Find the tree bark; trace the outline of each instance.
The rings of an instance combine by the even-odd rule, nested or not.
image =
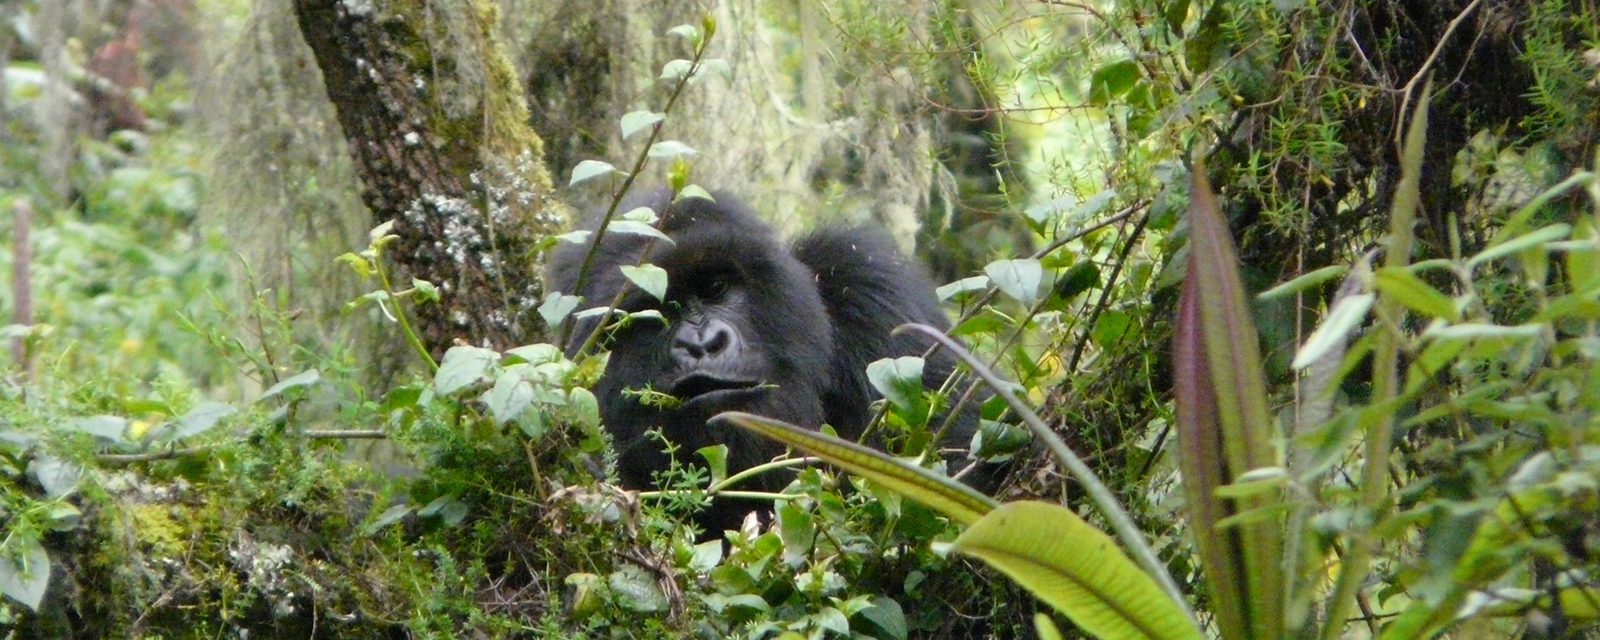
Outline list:
[[[436,357],[456,342],[503,348],[521,343],[534,325],[529,316],[542,294],[535,266],[537,242],[565,224],[565,211],[550,200],[551,182],[543,164],[543,141],[527,126],[529,116],[522,89],[494,32],[495,8],[482,0],[442,0],[343,2],[294,0],[299,30],[312,50],[349,145],[362,185],[362,198],[377,221],[393,219],[400,239],[386,254],[406,275],[436,283],[443,295],[440,303],[416,306],[420,337]]]

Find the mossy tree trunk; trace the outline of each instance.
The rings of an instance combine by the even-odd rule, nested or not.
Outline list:
[[[385,253],[403,274],[437,284],[443,301],[416,308],[422,340],[436,356],[456,342],[503,348],[525,341],[533,325],[530,312],[542,294],[534,259],[537,242],[565,224],[565,211],[550,199],[551,182],[543,161],[543,144],[531,128],[522,89],[495,32],[495,6],[483,0],[426,0],[358,3],[294,0],[299,29],[312,50],[349,145],[362,185],[362,197],[377,222],[393,219],[400,241]],[[393,284],[404,289],[408,279]]]

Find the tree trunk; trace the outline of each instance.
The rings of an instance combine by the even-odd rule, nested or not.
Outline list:
[[[550,200],[551,182],[543,164],[543,142],[527,125],[529,116],[521,88],[494,31],[495,8],[482,0],[431,0],[358,3],[294,0],[299,29],[312,50],[349,145],[362,183],[362,197],[376,221],[396,220],[395,231],[402,239],[386,253],[405,275],[436,283],[443,294],[441,302],[415,308],[422,340],[436,356],[457,342],[500,348],[518,345],[535,325],[528,319],[542,292],[534,260],[538,241],[565,224],[565,211]]]

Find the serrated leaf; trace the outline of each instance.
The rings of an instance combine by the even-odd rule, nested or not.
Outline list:
[[[543,302],[538,308],[538,312],[548,327],[558,327],[572,311],[576,309],[580,301],[579,297],[552,291],[548,294]]]
[[[1038,300],[1039,288],[1043,273],[1039,260],[1031,259],[1011,259],[992,262],[985,267],[984,272],[1002,292],[1027,306],[1031,306]]]
[[[1106,534],[1085,522],[1072,511],[1060,505],[1031,501],[1004,504],[973,524],[952,544],[952,551],[976,557],[1005,574],[1062,613],[1089,635],[1106,638],[1136,638],[1200,640],[1203,636],[1177,604],[1171,601],[1151,577],[1141,571]]]
[[[282,380],[265,391],[257,401],[264,401],[292,389],[306,388],[317,384],[321,382],[320,372],[315,369],[311,369]]]
[[[644,264],[642,265],[621,265],[620,270],[626,278],[640,288],[659,300],[664,300],[668,284],[667,271],[653,264]]]
[[[647,110],[628,112],[620,120],[620,127],[622,139],[626,140],[634,134],[641,130],[664,120],[666,114]]]
[[[767,418],[739,412],[725,412],[714,417],[712,422],[722,422],[796,448],[851,473],[862,476],[888,489],[911,498],[957,522],[967,524],[975,522],[998,505],[994,500],[950,478],[890,457],[881,452],[811,430]]]
[[[675,244],[673,240],[654,226],[631,220],[613,220],[607,227],[608,232],[620,233],[622,234],[647,236],[671,245]]]
[[[1340,299],[1321,324],[1313,332],[1297,352],[1291,366],[1295,371],[1304,368],[1315,362],[1335,347],[1345,343],[1350,333],[1361,325],[1375,300],[1375,296],[1371,294],[1357,294]]]
[[[666,597],[653,577],[636,565],[626,564],[619,569],[611,573],[608,579],[608,584],[618,604],[625,609],[642,613],[656,612],[665,610],[668,604]]]
[[[486,380],[492,368],[497,365],[500,357],[498,352],[473,346],[457,345],[447,350],[434,377],[433,386],[436,393],[442,396],[449,396],[471,386]]]
[[[607,162],[595,160],[583,160],[573,168],[569,182],[569,186],[577,185],[588,180],[618,172],[614,166]]]
[[[49,584],[51,573],[50,557],[41,544],[35,539],[21,539],[15,543],[17,547],[15,558],[0,555],[0,593],[17,601],[32,610],[37,611]]]
[[[680,141],[674,140],[665,140],[652,145],[647,153],[648,157],[655,159],[667,159],[696,154],[696,150]]]

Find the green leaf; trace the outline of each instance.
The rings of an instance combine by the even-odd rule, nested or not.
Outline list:
[[[71,421],[68,425],[73,430],[89,434],[95,438],[104,442],[115,443],[123,441],[128,423],[127,419],[119,416],[109,415],[90,416]]]
[[[713,539],[695,545],[687,566],[692,570],[703,573],[711,571],[721,562],[723,555],[723,539]]]
[[[872,605],[864,609],[857,616],[876,629],[866,629],[876,638],[892,640],[905,640],[908,636],[909,629],[902,607],[894,599],[880,595],[873,598]]]
[[[628,112],[620,120],[621,137],[625,140],[637,132],[664,120],[666,114],[647,110]]]
[[[36,612],[48,587],[51,573],[50,557],[38,540],[31,538],[20,538],[11,545],[15,551],[15,560],[10,556],[0,555],[0,593],[17,601]]]
[[[665,270],[653,264],[645,264],[641,265],[621,265],[620,270],[627,279],[657,299],[664,301],[668,285],[668,276]]]
[[[192,409],[177,420],[162,428],[159,437],[165,441],[175,440],[200,434],[215,427],[221,419],[237,412],[235,408],[228,404],[216,402],[203,402]]]
[[[538,365],[557,361],[563,357],[560,349],[554,345],[546,343],[539,343],[516,347],[505,351],[504,354],[518,359],[531,365]]]
[[[1339,299],[1321,324],[1313,332],[1297,352],[1291,366],[1295,370],[1303,369],[1320,359],[1331,350],[1346,343],[1348,336],[1362,324],[1375,300],[1374,294],[1356,294]]]
[[[598,177],[620,172],[611,164],[596,160],[583,160],[573,168],[569,182],[569,187]]]
[[[991,282],[987,276],[978,275],[969,277],[938,287],[936,293],[940,300],[947,300],[954,296],[973,292],[986,290]]]
[[[1039,286],[1042,279],[1042,268],[1037,259],[1011,259],[992,262],[985,267],[985,273],[1002,292],[1028,306],[1034,304],[1038,299]]]
[[[1299,276],[1259,294],[1257,298],[1261,300],[1271,300],[1291,295],[1313,287],[1333,279],[1343,277],[1350,267],[1340,264],[1321,268]]]
[[[1004,504],[970,526],[950,547],[953,551],[976,557],[1013,579],[1040,599],[1060,611],[1088,634],[1103,638],[1202,639],[1199,629],[1193,626],[1179,605],[1171,601],[1151,577],[1140,570],[1106,534],[1087,523],[1070,510],[1059,505],[1031,500]]]
[[[519,364],[506,367],[497,378],[493,387],[483,395],[482,399],[490,413],[495,426],[502,426],[519,415],[531,405],[534,399],[534,394],[531,383],[521,374],[529,365]]]
[[[1054,292],[1058,299],[1064,302],[1069,301],[1081,293],[1102,284],[1098,267],[1092,262],[1086,260],[1073,265],[1057,281],[1054,287]]]
[[[282,380],[265,391],[257,402],[266,400],[290,390],[310,387],[320,383],[321,379],[319,370],[311,369]]]
[[[1048,615],[1044,613],[1036,613],[1033,618],[1037,636],[1041,640],[1062,640],[1063,636]]]
[[[647,152],[648,157],[655,159],[667,159],[696,154],[696,150],[679,141],[673,140],[666,140],[653,144]]]
[[[866,478],[919,502],[957,522],[970,525],[996,506],[996,501],[952,479],[890,457],[883,453],[863,446],[779,421],[740,412],[726,412],[712,418],[713,422],[725,422],[739,428],[780,442],[822,459],[849,472]]]
[[[620,215],[620,219],[632,221],[647,225],[655,225],[659,220],[659,216],[653,208],[646,206],[640,206],[623,213]]]
[[[710,202],[715,202],[713,196],[702,187],[696,184],[689,184],[682,188],[674,199],[675,202],[690,198],[697,198],[706,200]]]
[[[1571,226],[1564,223],[1557,223],[1499,242],[1485,249],[1467,261],[1467,265],[1470,269],[1484,262],[1523,251],[1539,245],[1566,237],[1571,231]]]
[[[576,230],[555,236],[557,241],[572,244],[584,244],[593,233],[589,230]]]
[[[692,43],[697,42],[700,36],[699,31],[695,26],[688,24],[682,24],[669,29],[666,34],[681,37]]]
[[[1453,300],[1448,296],[1432,287],[1405,268],[1384,267],[1375,272],[1374,285],[1379,291],[1412,310],[1429,317],[1443,319],[1454,322],[1461,318]]]
[[[68,495],[75,491],[82,477],[83,469],[74,463],[43,452],[30,459],[26,469],[27,473],[43,490],[47,498],[54,499]]]
[[[580,302],[579,297],[553,291],[546,295],[544,302],[538,307],[538,312],[548,327],[558,327],[572,311],[576,309]]]
[[[670,245],[675,244],[673,240],[654,226],[633,220],[619,219],[611,222],[607,227],[607,231],[622,234],[647,236],[666,243]]]
[[[710,473],[710,482],[714,484],[719,483],[727,477],[727,471],[728,449],[727,445],[719,444],[698,449],[696,453],[706,460],[708,469]]]
[[[615,598],[617,604],[625,609],[642,613],[664,611],[668,605],[667,598],[654,578],[642,568],[631,564],[625,564],[619,569],[611,573],[608,579],[608,584]]]
[[[1220,523],[1234,513],[1271,505],[1274,497],[1260,496],[1237,502],[1218,499],[1213,490],[1234,480],[1230,474],[1276,464],[1276,427],[1268,406],[1258,335],[1251,320],[1233,241],[1200,162],[1192,170],[1188,215],[1190,228],[1189,254],[1179,299],[1174,338],[1174,363],[1177,452],[1192,533],[1212,600],[1211,608],[1223,638],[1274,638],[1282,634],[1284,621],[1283,532],[1280,524],[1264,521],[1227,530]]]
[[[1089,103],[1096,106],[1106,106],[1115,98],[1127,93],[1140,78],[1140,70],[1135,61],[1130,59],[1110,63],[1099,68],[1092,74],[1090,82]]]
[[[886,358],[870,363],[867,368],[868,378],[874,389],[896,406],[905,411],[915,410],[923,404],[923,381],[924,361],[921,357],[911,356],[904,356],[892,359]]]
[[[361,528],[362,533],[369,536],[386,527],[399,521],[413,511],[413,507],[406,504],[397,504],[389,507],[370,523]]]
[[[498,352],[473,346],[457,345],[447,350],[434,377],[433,384],[435,392],[442,396],[450,396],[468,387],[486,380],[492,368],[498,364],[500,357]]]

